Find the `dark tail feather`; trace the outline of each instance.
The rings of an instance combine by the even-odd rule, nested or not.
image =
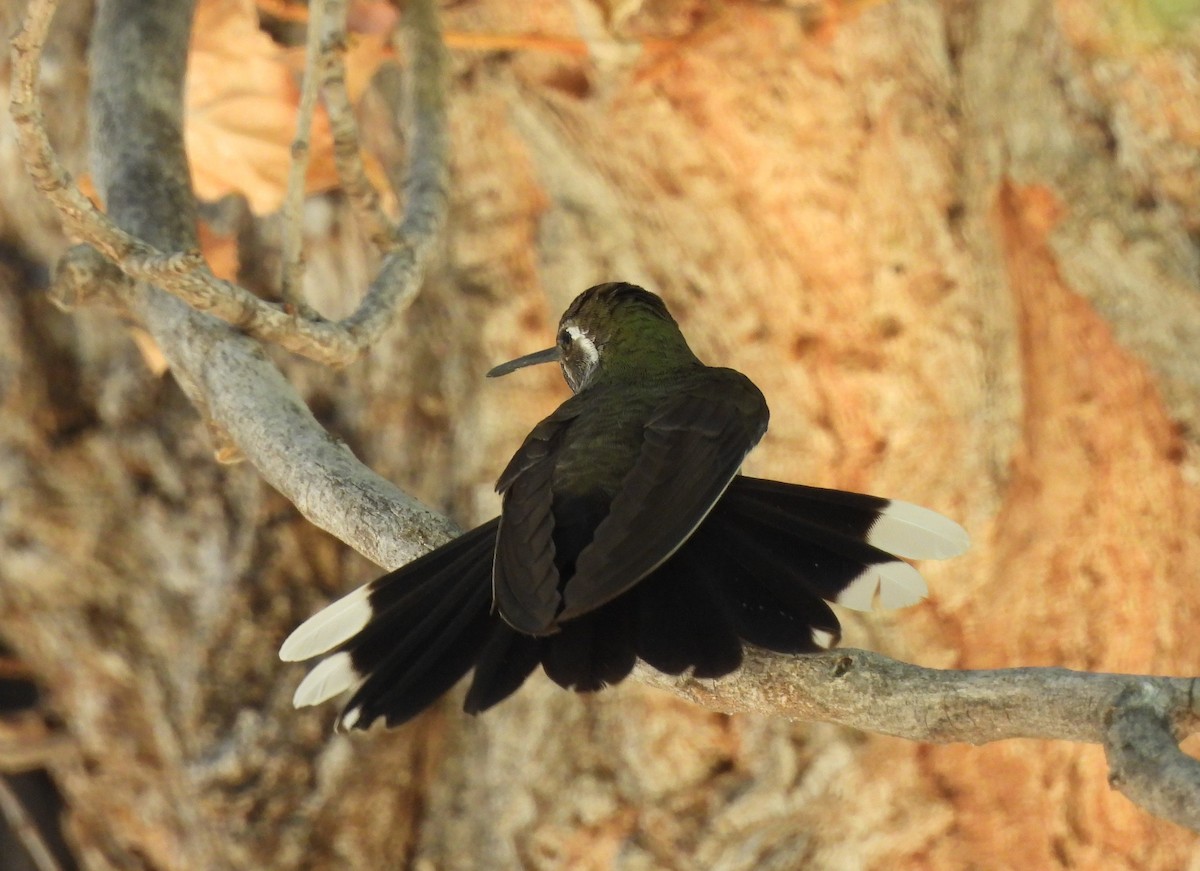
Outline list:
[[[739,510],[752,506],[772,509],[790,522],[797,521],[837,536],[832,542],[847,541],[863,543],[889,555],[906,559],[943,559],[959,555],[969,547],[969,536],[960,525],[935,511],[907,502],[874,496],[742,476],[738,476],[731,483],[721,502]]]
[[[632,600],[627,596],[615,600],[605,607],[563,624],[559,633],[544,639],[542,662],[546,674],[562,687],[582,692],[593,692],[620,681],[632,671],[637,655],[636,627]]]
[[[456,574],[455,565],[466,559],[467,567],[475,567],[482,559],[490,565],[500,519],[496,518],[469,531],[450,542],[371,582],[369,600],[374,615],[385,613],[392,605],[408,599],[418,590],[428,590],[436,597],[439,592],[438,584],[443,584]],[[490,569],[487,581],[490,586]]]
[[[415,660],[401,662],[392,657],[371,674],[346,705],[340,723],[342,728],[367,727],[381,715],[389,727],[403,724],[423,711],[455,685],[475,663],[491,618],[488,612],[489,597],[485,595],[470,603],[448,624],[441,628],[433,643]]]
[[[367,728],[380,716],[392,727],[411,719],[449,689],[474,665],[489,626],[491,568],[497,524],[494,520],[464,534],[459,539],[373,582],[366,601],[371,611],[362,629],[336,650],[348,655],[358,688],[344,708],[340,723],[343,728]]]
[[[836,531],[822,522],[826,519],[813,504],[799,501],[792,505],[782,504],[750,494],[739,493],[713,510],[714,535],[728,535],[738,543],[730,543],[738,550],[749,546],[755,555],[774,567],[771,577],[782,573],[793,581],[802,583],[818,596],[828,601],[836,601],[838,596],[867,566],[895,561],[895,557],[869,545],[860,537]]]
[[[734,573],[738,577],[747,577],[750,585],[762,588],[792,607],[807,608],[809,602],[820,602],[821,613],[833,615],[823,601],[834,601],[872,562],[847,556],[823,542],[817,543],[797,533],[778,530],[756,518],[722,512],[713,518],[713,532],[721,537],[730,561],[741,567],[743,571]],[[880,554],[879,562],[892,562],[888,555]],[[844,543],[847,549],[852,549],[853,543]]]
[[[733,671],[741,664],[742,650],[734,624],[734,616],[719,589],[718,567],[704,559],[708,555],[701,546],[704,541],[693,536],[674,556],[630,592],[637,605],[638,655],[648,664],[664,673],[676,675],[691,667],[697,677],[717,677]]]
[[[370,602],[391,601],[386,609],[374,614],[361,632],[344,645],[356,673],[366,677],[344,708],[341,725],[365,728],[382,715],[390,727],[405,722],[451,688],[475,663],[490,629],[491,570],[495,525],[491,524],[464,535],[465,542],[453,558],[432,561],[434,572],[413,578],[416,562],[386,577],[386,585],[371,594]],[[414,587],[404,596],[383,595],[389,587],[411,581]]]
[[[739,475],[731,483],[722,500],[740,506],[752,505],[773,507],[789,516],[857,541],[865,541],[875,523],[892,501],[881,497],[813,487]]]
[[[902,607],[922,600],[928,588],[916,569],[876,544],[885,542],[910,555],[946,552],[955,532],[964,534],[959,526],[934,512],[913,505],[872,497],[751,479],[745,485],[740,478],[710,515],[713,533],[726,536],[743,557],[768,570],[763,577],[777,596],[785,597],[793,585],[800,584],[822,599],[860,610],[872,610],[877,596],[884,607]]]
[[[786,559],[776,562],[767,545],[749,536],[742,535],[719,516],[711,519],[710,534],[698,539],[693,549],[719,580],[720,590],[732,613],[735,629],[742,640],[763,648],[783,653],[815,652],[833,646],[840,636],[840,624],[828,605],[795,577],[794,569]]]
[[[544,639],[521,635],[497,618],[493,618],[487,639],[479,653],[472,682],[464,703],[464,709],[467,713],[476,714],[488,709],[506,698],[517,690],[541,661]]]
[[[743,640],[758,647],[786,654],[817,652],[835,646],[840,639],[840,624],[821,600],[814,598],[807,609],[797,609],[789,606],[763,586],[750,583],[738,583],[736,593],[726,588],[733,607],[735,624],[738,634]]]
[[[637,660],[637,631],[636,614],[633,600],[628,598],[614,603],[615,607],[603,610],[603,624],[599,629],[597,641],[594,648],[594,679],[587,688],[596,690],[618,683],[631,673]]]
[[[363,675],[377,670],[385,661],[411,658],[416,651],[427,649],[432,634],[465,608],[468,601],[477,602],[481,593],[490,594],[492,555],[495,537],[495,525],[487,524],[467,533],[444,548],[454,552],[446,555],[439,550],[430,555],[439,557],[422,565],[424,558],[409,564],[377,580],[368,600],[372,610],[369,622],[359,633],[339,648],[350,652],[356,669]]]

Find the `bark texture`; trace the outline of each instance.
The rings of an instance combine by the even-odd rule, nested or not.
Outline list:
[[[961,520],[976,542],[969,556],[927,568],[932,601],[899,614],[846,615],[845,642],[935,667],[1045,666],[1177,676],[1200,675],[1200,352],[1200,23],[1130,3],[900,0],[872,5],[668,2],[609,5],[480,0],[444,9],[446,27],[461,32],[593,35],[593,58],[537,50],[454,54],[449,98],[453,154],[449,229],[434,274],[403,320],[361,363],[337,373],[289,356],[278,359],[319,420],[384,477],[466,525],[494,514],[493,478],[525,432],[566,393],[548,368],[484,383],[487,366],[546,344],[558,314],[578,291],[601,280],[634,280],[663,293],[701,358],[743,370],[772,404],[772,429],[747,464],[748,473],[878,493],[927,504]],[[276,661],[278,642],[302,618],[376,569],[306,522],[247,467],[216,465],[204,426],[173,381],[152,375],[120,319],[95,309],[63,315],[38,291],[65,244],[9,148],[0,162],[0,638],[32,667],[71,743],[50,768],[68,804],[67,834],[86,868],[618,868],[809,869],[978,867],[1176,869],[1200,863],[1195,836],[1149,815],[1110,788],[1100,746],[1028,741],[938,747],[750,714],[717,714],[633,681],[590,699],[564,694],[540,678],[484,718],[464,718],[453,698],[399,732],[330,738],[332,710],[292,712],[289,699],[301,670]],[[43,83],[51,136],[76,171],[84,167],[86,8],[68,3],[57,18]],[[310,221],[307,299],[332,317],[349,311],[371,268],[359,235],[335,205]],[[647,40],[644,52],[617,50],[615,40]]]

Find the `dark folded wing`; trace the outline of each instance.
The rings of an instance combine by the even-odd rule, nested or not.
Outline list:
[[[766,430],[768,411],[760,392],[743,376],[730,372],[727,376],[706,385],[707,390],[684,392],[667,401],[645,427],[642,450],[634,466],[613,499],[607,516],[598,526],[591,544],[581,552],[563,592],[564,605],[558,621],[570,620],[595,609],[624,592],[668,559],[697,528],[728,486],[749,451]]]
[[[555,562],[552,476],[557,446],[581,408],[579,403],[569,400],[531,432],[499,479],[496,490],[503,495],[503,510],[497,537],[493,575],[494,604],[507,622],[531,635],[552,626],[559,607],[559,575]]]

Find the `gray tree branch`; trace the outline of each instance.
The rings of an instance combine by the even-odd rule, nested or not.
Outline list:
[[[1181,752],[1175,737],[1194,730],[1200,707],[1196,692],[1200,679],[1188,680],[1186,698],[1182,697],[1181,687],[1175,686],[1172,692],[1153,682],[1141,678],[1131,681],[1118,695],[1109,714],[1103,743],[1110,768],[1109,783],[1136,803],[1158,816],[1200,832],[1200,761]],[[1189,727],[1178,726],[1181,713],[1190,717]]]
[[[1110,782],[1131,800],[1163,818],[1200,832],[1200,762],[1181,752],[1178,740],[1200,730],[1200,678],[1174,678],[1080,672],[1057,668],[1026,668],[962,671],[923,668],[868,651],[843,649],[800,657],[788,657],[764,651],[748,651],[742,670],[721,679],[674,678],[639,665],[638,676],[645,683],[674,692],[700,705],[729,713],[744,712],[835,723],[906,739],[936,743],[966,742],[974,745],[1018,737],[1103,744],[1111,766]]]

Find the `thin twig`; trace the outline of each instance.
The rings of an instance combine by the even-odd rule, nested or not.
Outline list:
[[[13,680],[27,680],[32,678],[33,674],[31,670],[22,660],[15,656],[7,655],[0,655],[0,679]]]
[[[394,246],[396,229],[383,211],[379,195],[367,176],[362,158],[360,139],[354,109],[347,90],[344,57],[347,43],[346,26],[347,0],[327,0],[323,18],[320,22],[321,38],[319,53],[322,98],[327,111],[333,142],[333,153],[341,185],[365,234],[380,252],[387,252]]]
[[[13,40],[14,61],[11,106],[21,152],[37,187],[57,209],[68,233],[83,238],[132,279],[148,281],[170,291],[194,307],[294,351],[331,363],[347,362],[355,356],[350,339],[329,322],[301,319],[212,274],[199,251],[164,253],[120,228],[90,202],[65,171],[46,134],[37,82],[43,45],[57,4],[56,0],[31,0],[23,26]]]
[[[41,769],[60,760],[72,748],[72,741],[61,735],[49,735],[40,741],[15,743],[0,740],[0,773],[16,774]]]
[[[321,24],[324,14],[325,0],[309,0],[309,19],[306,36],[306,61],[298,107],[296,132],[291,147],[291,159],[284,202],[282,209],[280,295],[284,303],[298,309],[302,301],[302,288],[304,269],[302,254],[303,214],[314,112],[317,102],[321,37]]]
[[[435,5],[431,0],[416,0],[408,5],[404,21],[412,67],[408,77],[410,110],[412,115],[408,175],[405,187],[405,209],[400,228],[400,245],[388,254],[359,309],[344,321],[348,330],[358,336],[378,336],[399,310],[407,306],[419,288],[427,263],[444,226],[448,203],[448,139],[445,114],[445,57]]]
[[[19,773],[47,767],[60,758],[73,744],[67,735],[48,726],[43,716],[35,710],[26,710],[0,718],[0,773]]]
[[[87,219],[93,219],[97,210],[72,181],[50,145],[43,122],[40,98],[37,87],[41,55],[49,25],[57,6],[56,0],[30,0],[21,29],[12,40],[13,53],[11,111],[17,129],[18,143],[27,168],[37,188],[58,210],[68,232],[72,232]],[[123,253],[136,246],[137,240],[128,237],[122,240]]]
[[[12,788],[6,777],[0,775],[0,808],[10,828],[25,849],[38,871],[62,871],[61,866],[51,852],[36,822],[29,814]]]

